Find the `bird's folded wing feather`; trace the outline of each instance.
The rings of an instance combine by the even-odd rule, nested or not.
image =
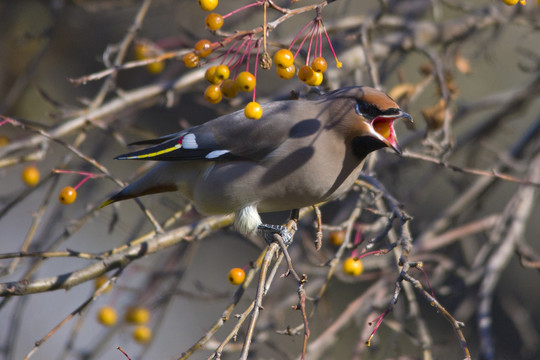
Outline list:
[[[299,120],[285,117],[288,112],[287,107],[296,106],[298,101],[285,101],[264,105],[263,109],[265,116],[259,120],[246,119],[242,111],[221,117],[198,126],[176,133],[168,135],[155,139],[145,140],[134,143],[134,145],[145,145],[158,144],[145,149],[121,155],[115,158],[122,160],[130,159],[145,160],[175,161],[192,160],[237,160],[242,159],[247,160],[260,161],[280,146],[290,136],[292,128]]]

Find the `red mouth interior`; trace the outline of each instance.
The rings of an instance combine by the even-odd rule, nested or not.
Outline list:
[[[373,129],[379,134],[390,142],[390,143],[395,144],[395,140],[393,127],[393,123],[394,119],[393,118],[380,117],[373,119],[372,125]]]

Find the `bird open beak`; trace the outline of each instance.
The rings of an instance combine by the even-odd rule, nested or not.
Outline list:
[[[412,122],[412,117],[407,113],[400,110],[397,114],[387,115],[381,115],[376,117],[371,123],[371,127],[374,132],[375,136],[389,147],[393,149],[397,154],[401,155],[402,152],[395,133],[393,124],[396,119],[400,119]]]

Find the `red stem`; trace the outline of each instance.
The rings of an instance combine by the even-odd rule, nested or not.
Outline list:
[[[221,17],[224,19],[225,19],[236,13],[251,7],[255,6],[259,6],[265,3],[263,2],[265,1],[259,1],[252,3],[239,8]]]

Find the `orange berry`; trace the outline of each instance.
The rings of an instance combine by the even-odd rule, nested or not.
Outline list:
[[[229,78],[230,74],[229,66],[222,64],[218,66],[217,66],[216,70],[215,75],[220,81],[222,81]]]
[[[207,11],[211,11],[216,8],[218,4],[218,0],[199,0],[198,3],[202,10]]]
[[[189,68],[193,68],[197,66],[199,62],[199,58],[195,53],[191,52],[190,52],[183,57],[183,59],[185,66]]]
[[[234,268],[229,271],[228,275],[228,279],[231,284],[236,285],[240,285],[245,279],[245,273],[243,269],[239,268]]]
[[[236,84],[238,87],[240,91],[248,92],[253,90],[255,87],[256,83],[256,79],[254,75],[247,71],[242,71],[244,72],[239,73],[236,79]]]
[[[212,66],[208,68],[205,73],[205,78],[209,83],[214,84],[219,84],[220,82],[220,81],[216,76],[216,72],[217,66]]]
[[[141,325],[142,326],[137,326],[133,331],[133,339],[139,343],[144,344],[148,343],[151,339],[152,337],[152,333],[151,329],[145,326]]]
[[[94,279],[94,287],[96,291],[99,288],[109,280],[107,276],[106,275],[102,275]],[[103,293],[109,292],[112,288],[113,287],[111,283],[104,289]]]
[[[327,69],[327,64],[326,60],[322,57],[317,57],[312,61],[311,66],[314,71],[324,73]]]
[[[212,44],[209,40],[205,39],[201,39],[195,44],[194,48],[199,57],[204,58],[205,58],[211,54],[213,50],[212,48]]]
[[[274,62],[278,68],[287,68],[294,64],[294,57],[291,51],[287,49],[280,49],[275,53],[274,58]]]
[[[293,77],[294,77],[296,70],[294,64],[286,68],[278,67],[277,68],[277,73],[280,78],[285,79],[290,79]]]
[[[117,321],[117,316],[116,312],[113,307],[108,306],[104,306],[98,311],[97,316],[98,321],[102,324],[109,327],[115,325]]]
[[[300,68],[298,73],[298,77],[301,81],[306,82],[314,76],[314,72],[312,68],[309,66],[305,65]]]
[[[332,231],[329,235],[329,240],[332,245],[336,246],[340,246],[344,242],[345,238],[345,231]]]
[[[322,83],[323,79],[323,73],[314,71],[313,74],[313,76],[305,82],[307,85],[314,86],[318,86]]]
[[[343,271],[347,274],[352,276],[356,276],[360,275],[363,271],[363,265],[361,260],[360,259],[356,259],[352,257],[349,257],[344,261],[343,266]]]
[[[244,110],[244,115],[245,113],[246,118],[251,119],[257,120],[258,119],[262,116],[263,112],[262,107],[256,102],[251,102],[246,105],[246,106]]]
[[[125,315],[125,321],[128,323],[140,325],[144,324],[148,322],[150,318],[150,314],[148,310],[146,308],[142,307],[129,307],[126,312]]]
[[[205,91],[204,95],[207,101],[213,104],[215,104],[219,103],[222,99],[222,95],[223,95],[219,86],[220,85],[209,85]]]
[[[229,98],[233,98],[238,95],[238,91],[239,91],[235,81],[231,79],[227,79],[222,83],[221,88],[222,93],[225,97]]]
[[[220,14],[214,13],[210,13],[205,19],[205,25],[211,30],[215,31],[219,29],[223,26],[224,21],[223,18]]]
[[[62,189],[59,194],[59,200],[62,204],[67,205],[73,203],[76,199],[77,194],[76,190],[72,187],[71,186],[67,186]]]
[[[28,186],[32,187],[36,186],[39,182],[40,178],[40,173],[37,167],[32,165],[31,165],[24,167],[21,177],[24,183]]]

